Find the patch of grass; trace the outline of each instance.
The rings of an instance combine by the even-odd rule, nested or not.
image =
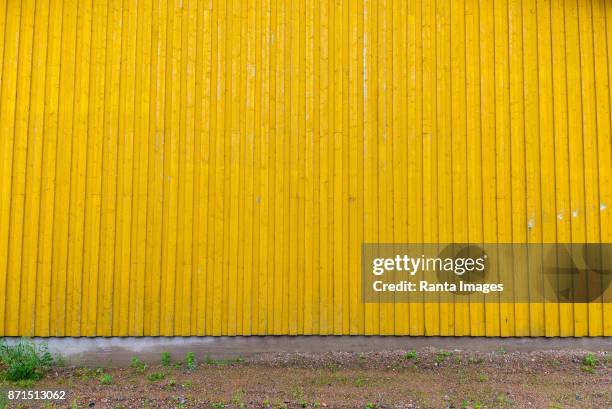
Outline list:
[[[514,404],[514,402],[508,398],[505,394],[500,394],[497,396],[497,400],[499,404],[503,407],[507,407],[515,405]]]
[[[211,404],[211,408],[214,409],[225,409],[226,407],[226,405],[222,402],[215,402]]]
[[[192,387],[193,385],[192,386],[192,381],[188,380],[184,382],[181,385],[182,388],[187,389]]]
[[[130,367],[135,371],[138,373],[143,374],[146,369],[147,365],[136,357],[132,357],[131,360]]]
[[[591,374],[595,374],[595,368],[591,366],[583,365],[581,369],[582,369],[583,372]]]
[[[352,382],[347,376],[334,373],[330,374],[320,373],[313,381],[312,383],[317,386],[331,386],[334,384],[346,385]]]
[[[110,374],[103,373],[100,377],[100,383],[104,385],[109,385],[113,383],[113,379],[111,375]]]
[[[599,361],[598,360],[592,353],[588,353],[583,359],[582,364],[583,362],[583,365],[594,367],[598,365]]]
[[[163,352],[161,355],[160,361],[161,365],[165,367],[170,366],[171,362],[171,354],[168,352]]]
[[[484,374],[480,374],[478,378],[478,381],[481,382],[486,382],[488,379],[486,375]]]
[[[481,357],[477,357],[473,355],[470,355],[468,362],[471,364],[481,364],[484,362],[484,358]]]
[[[482,409],[482,403],[478,402],[473,402],[473,409]]]
[[[365,353],[361,352],[358,355],[358,359],[360,362],[364,362],[367,361],[367,355],[366,357]]]
[[[376,409],[377,407],[378,406],[374,403],[370,402],[365,405],[365,409]]]
[[[447,360],[448,358],[452,356],[452,352],[443,350],[441,350],[437,352],[434,358],[434,363],[436,364],[440,364]]]
[[[164,379],[166,375],[162,372],[153,372],[147,376],[147,380],[151,382],[156,382]]]
[[[357,378],[354,383],[355,386],[358,387],[362,387],[366,385],[367,380],[363,378]]]
[[[196,369],[197,365],[197,360],[196,362],[195,356],[193,352],[187,352],[187,353],[184,360],[185,364],[188,369],[192,370]]]
[[[461,409],[467,409],[468,407],[468,401],[464,399],[463,401],[462,399],[461,405]]]
[[[595,372],[595,367],[599,364],[599,360],[591,353],[587,353],[589,354],[586,354],[582,361],[583,367],[582,365],[582,370],[587,373],[592,374],[596,373]]]
[[[21,379],[23,380],[15,381],[15,383],[19,388],[28,389],[35,383],[35,380],[33,379]]]
[[[407,351],[403,356],[404,359],[409,360],[415,360],[417,357],[417,353],[415,349],[410,349],[412,350]]]
[[[304,394],[302,389],[296,389],[293,394],[294,394],[294,397],[298,404],[301,408],[306,408],[308,405],[305,399]]]
[[[507,353],[507,349],[503,346],[501,346],[494,352],[498,355],[505,355]]]
[[[561,405],[556,403],[554,403],[549,407],[552,409],[563,409]]]
[[[49,352],[46,344],[36,345],[32,341],[22,340],[13,345],[8,345],[3,339],[0,345],[0,362],[4,367],[4,372],[6,379],[11,381],[28,380],[39,380],[49,368],[54,364],[54,360],[52,356]]]
[[[243,401],[244,393],[243,389],[239,389],[233,394],[232,399],[232,403],[238,407],[240,408],[244,408],[246,407]]]

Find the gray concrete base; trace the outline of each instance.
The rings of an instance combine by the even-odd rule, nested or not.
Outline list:
[[[137,357],[146,362],[158,362],[162,352],[169,351],[175,358],[184,356],[188,352],[193,352],[198,357],[209,356],[214,359],[227,359],[241,356],[245,358],[267,353],[288,352],[318,353],[331,351],[344,352],[367,352],[383,350],[396,350],[419,349],[428,347],[479,352],[490,352],[503,348],[509,352],[517,351],[524,352],[554,350],[612,351],[612,337],[566,338],[525,337],[519,338],[459,337],[413,337],[391,336],[251,336],[249,337],[121,337],[99,338],[32,338],[35,343],[47,343],[51,352],[61,354],[68,364],[81,364],[85,365],[106,364],[124,365],[130,362],[131,357]],[[8,343],[18,342],[21,338],[5,338]]]

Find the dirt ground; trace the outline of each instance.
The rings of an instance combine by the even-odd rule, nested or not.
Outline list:
[[[125,368],[100,367],[96,368],[64,367],[51,369],[43,379],[32,384],[2,383],[0,387],[5,390],[66,390],[66,399],[62,401],[5,401],[9,407],[78,408],[325,408],[612,408],[612,351],[596,352],[589,366],[584,363],[585,351],[559,351],[520,353],[508,353],[502,349],[493,353],[481,353],[424,349],[415,351],[398,351],[363,353],[287,354],[270,354],[247,360],[237,359],[222,361],[197,356],[197,367],[189,369],[181,357],[174,357],[170,364],[150,363],[144,368],[140,362]]]

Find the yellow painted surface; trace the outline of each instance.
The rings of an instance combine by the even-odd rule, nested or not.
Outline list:
[[[612,336],[612,304],[362,304],[360,294],[360,246],[362,242],[612,242],[612,153],[611,149],[612,1],[603,0],[137,0],[2,0],[0,10],[0,335],[49,336],[344,334],[512,336]]]

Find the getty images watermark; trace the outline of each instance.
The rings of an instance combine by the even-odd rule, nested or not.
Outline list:
[[[362,245],[362,300],[367,303],[412,302],[530,302],[577,303],[612,302],[612,244],[589,244],[583,243],[557,244],[383,244],[366,243]]]

